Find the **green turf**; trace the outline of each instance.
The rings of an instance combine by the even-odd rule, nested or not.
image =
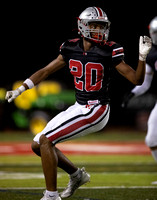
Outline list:
[[[86,187],[90,187],[113,186],[152,186],[151,183],[152,182],[157,180],[157,173],[128,173],[130,172],[125,173],[121,172],[122,173],[113,172],[115,173],[96,173],[90,172],[91,178],[91,182],[86,185]],[[44,178],[34,178],[26,179],[29,174],[27,175],[26,173],[25,179],[15,179],[19,177],[18,174],[15,173],[14,177],[11,175],[14,179],[1,179],[0,182],[0,188],[5,188],[24,187],[45,187]],[[67,185],[68,181],[68,176],[65,174],[59,173],[58,176],[58,187],[64,187]],[[38,172],[37,174],[36,172],[36,176],[39,176]],[[42,175],[41,173],[40,176]]]
[[[17,132],[0,132],[0,142],[6,142],[11,141],[9,142],[23,141],[21,142],[26,141],[24,142],[32,141],[32,140],[34,136],[29,132],[25,132],[25,131],[23,132],[19,131]]]
[[[134,163],[138,164],[154,162],[154,160],[151,155],[66,155],[69,159],[76,163],[86,164],[100,163],[104,163],[102,164],[109,163]],[[27,155],[23,156],[19,155],[12,155],[2,156],[1,154],[0,159],[0,165],[3,164],[17,164],[15,163],[22,164],[40,164],[40,157],[39,157],[35,155]]]
[[[81,189],[77,190],[73,196],[67,199],[72,200],[157,200],[157,192],[155,188],[138,188],[134,189],[130,188],[121,188],[119,189],[115,188],[112,188],[108,189]],[[42,196],[42,194],[43,190],[0,190],[0,200],[8,199],[9,200],[39,200]]]
[[[140,164],[131,164],[133,163],[127,164],[120,163],[118,164],[114,163],[110,164],[79,164],[78,162],[77,166],[81,167],[79,168],[85,167],[87,171],[94,172],[131,172],[157,172],[157,167],[156,163]],[[35,165],[37,164],[31,165],[20,165],[16,164],[12,165],[6,164],[7,165],[4,164],[0,165],[0,171],[7,172],[41,172],[42,170],[41,165]],[[58,169],[59,172],[62,170]]]
[[[79,138],[75,139],[75,141],[87,141],[91,142],[100,141],[108,142],[109,141],[114,142],[118,142],[118,141],[122,142],[129,141],[131,142],[136,141],[142,141],[143,143],[146,133],[147,132],[141,131],[126,129],[125,128],[121,130],[121,129],[114,130],[105,128],[103,131],[97,133],[93,133]],[[8,142],[9,140],[13,142],[20,141],[29,141],[31,142],[34,136],[29,132],[21,132],[17,131],[19,132],[0,132],[0,142]]]
[[[152,181],[157,181],[157,165],[151,155],[68,155],[69,159],[73,161],[77,166],[82,167],[84,166],[91,176],[91,182],[84,186],[84,189],[80,189],[68,200],[141,200],[157,200],[157,185],[152,185]],[[40,158],[34,155],[17,156],[11,155],[9,156],[0,156],[0,200],[8,199],[9,200],[19,200],[23,199],[30,200],[38,200],[42,197],[42,193],[45,187],[45,183],[42,171]],[[116,142],[129,142],[127,141],[136,142],[144,142],[145,133],[132,132],[123,130],[122,132],[118,130],[117,132],[111,131],[96,134],[92,134],[88,136],[77,139],[77,142],[87,141],[91,142],[95,141]],[[15,134],[11,133],[0,133],[0,142],[8,142],[8,137],[12,142],[21,141],[31,141],[33,137],[30,133],[19,133]],[[59,169],[58,172],[58,187],[65,187],[68,182],[68,177],[66,173]],[[101,189],[93,189],[93,187],[106,187]],[[35,187],[36,189],[31,189]]]
[[[76,166],[83,167],[83,165],[91,175],[91,182],[86,187],[101,186],[122,186],[120,185],[129,186],[150,186],[153,181],[157,180],[157,166],[151,155],[144,156],[136,155],[129,156],[119,155],[103,155],[105,156],[100,155],[88,156],[75,155],[67,157],[71,160],[78,165]],[[0,179],[0,187],[6,188],[7,187],[25,187],[28,185],[31,187],[44,187],[44,181],[43,177],[39,177],[40,173],[42,176],[42,170],[40,160],[40,158],[35,156],[2,156],[0,159],[0,168],[1,174]],[[68,177],[66,173],[59,169],[58,186],[65,187],[68,181]],[[38,175],[38,179],[34,177],[30,179],[23,178],[19,179],[13,178],[18,176],[19,178],[19,173],[23,173],[27,175],[26,173]]]

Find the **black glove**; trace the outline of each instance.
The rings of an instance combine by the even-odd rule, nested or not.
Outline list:
[[[131,92],[129,94],[128,92],[125,96],[124,94],[124,97],[123,101],[121,105],[122,108],[126,108],[128,104],[129,101],[133,98],[135,94]]]

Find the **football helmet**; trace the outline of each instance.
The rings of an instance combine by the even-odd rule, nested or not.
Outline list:
[[[156,45],[157,45],[157,16],[155,17],[151,20],[151,21],[149,25],[149,33],[152,40],[152,43]]]
[[[110,26],[110,22],[106,14],[101,8],[97,7],[88,7],[82,12],[78,18],[78,33],[82,35],[81,36],[89,39],[90,40],[98,43],[105,42],[108,40]],[[103,25],[101,29],[91,28],[90,29],[90,24],[93,23],[97,23]]]

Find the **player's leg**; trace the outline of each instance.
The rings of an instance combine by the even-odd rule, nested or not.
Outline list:
[[[34,139],[32,143],[32,150],[39,156],[41,156],[40,152],[40,148],[39,141],[40,135],[44,134],[50,130],[58,126],[71,117],[76,116],[74,115],[78,114],[78,106],[75,106],[78,104],[74,104],[74,105],[69,107],[67,110],[60,113],[50,121],[42,132],[37,135]],[[59,167],[69,174],[72,174],[78,170],[78,168],[62,153],[59,149],[55,147],[56,152],[58,159],[58,167]],[[70,111],[74,112],[72,114],[68,114],[72,112]]]
[[[77,167],[63,154],[59,149],[55,147],[56,152],[58,159],[58,167],[62,169],[70,175],[71,174],[75,173],[78,169],[78,167]]]
[[[70,178],[70,180],[67,187],[60,193],[60,195],[62,198],[66,198],[71,196],[75,191],[77,188],[86,183],[90,180],[90,178],[89,174],[86,173],[86,170],[85,172],[83,167],[82,169],[75,174],[75,173],[69,176]],[[100,130],[106,125],[109,118],[109,106],[106,106],[106,108],[100,118],[97,116],[99,118],[95,118],[94,122],[91,122],[90,119],[95,117],[98,113],[95,115],[91,116],[91,118],[83,118],[86,119],[86,125],[78,134],[80,136],[94,132],[96,132]],[[76,135],[73,136],[76,137],[77,137],[77,133]],[[81,120],[80,123],[82,123]],[[71,137],[73,137],[72,135]]]
[[[54,143],[78,136],[79,136],[102,129],[107,122],[108,121],[109,113],[109,106],[107,105],[108,106],[97,105],[88,107],[79,105],[75,105],[72,110],[70,107],[67,111],[60,114],[48,123],[48,124],[44,130],[44,131],[37,135],[34,139],[35,142],[39,143],[39,139],[42,134],[44,134],[48,139]],[[67,188],[63,191],[63,197],[67,197],[72,195],[75,190],[81,185],[88,181],[89,181],[89,176],[83,169],[81,170],[78,169],[77,171],[70,175],[70,181]],[[64,161],[65,161],[65,157],[63,155],[61,164],[59,165],[63,167]],[[52,184],[53,183],[48,181],[48,182]],[[62,156],[61,151],[60,154]],[[67,173],[71,173],[70,171]]]
[[[53,119],[46,127],[43,131],[42,133],[38,134],[35,138],[32,143],[32,150],[39,156],[41,156],[42,165],[45,178],[46,186],[46,192],[44,193],[44,197],[41,199],[43,200],[50,196],[54,196],[54,199],[59,200],[60,197],[58,196],[57,187],[57,165],[67,172],[68,173],[73,175],[74,173],[77,177],[77,175],[81,170],[76,167],[75,166],[69,159],[65,157],[61,151],[55,147],[52,143],[43,133],[48,131],[51,126],[51,129],[56,127],[55,126],[59,125],[63,122],[62,117],[64,120],[67,119],[65,116],[66,115],[63,111]],[[73,106],[72,105],[71,110],[73,110]],[[69,109],[68,113],[70,111],[70,107]]]
[[[58,148],[54,147],[57,155],[58,161],[58,167],[62,169],[69,174],[72,174],[78,170],[78,168],[63,154]],[[39,156],[41,156],[40,150],[40,146],[37,142],[33,141],[32,144],[32,149],[35,154]]]
[[[47,190],[54,191],[55,191],[54,187],[53,188],[53,190],[49,186],[55,186],[56,188],[56,175],[54,172],[52,167],[52,163],[50,163],[54,160],[49,159],[49,162],[45,162],[45,158],[47,160],[50,155],[50,151],[52,156],[54,154],[51,152],[51,148],[55,148],[58,160],[58,167],[59,167],[69,174],[70,180],[70,186],[73,186],[74,184],[80,186],[76,183],[82,184],[81,185],[87,182],[89,182],[90,177],[89,174],[86,173],[85,170],[80,169],[73,164],[59,149],[51,145],[50,149],[49,154],[46,149],[46,153],[43,153],[45,152],[45,148],[44,147],[42,153],[46,156],[42,156],[43,170],[45,169],[46,174],[44,173],[45,176],[47,173],[48,179],[46,177],[47,183],[46,182],[47,189],[44,195],[46,195]],[[39,146],[40,145],[33,141],[32,146],[33,151],[39,156],[41,156],[41,155]],[[68,196],[70,195],[71,196],[73,192],[69,191],[65,190],[64,194],[63,199],[65,195]],[[48,141],[46,142],[50,142],[50,143],[52,142]],[[48,140],[47,137],[46,139]],[[43,134],[42,136],[44,136]],[[47,149],[48,149],[47,147],[46,148]],[[46,155],[48,154],[48,156]],[[74,176],[74,180],[73,178]],[[73,189],[71,190],[73,191]],[[51,196],[51,193],[50,194]]]
[[[53,146],[49,139],[46,138],[45,135],[41,135],[40,140],[40,149],[42,165],[43,170],[45,178],[46,186],[46,187],[48,191],[52,191],[56,192],[57,190],[56,185],[57,187],[57,181],[56,183],[57,177],[57,170],[58,158],[55,149],[54,144]]]
[[[156,161],[157,163],[157,130],[156,126],[157,118],[157,102],[156,104],[152,111],[151,112],[150,117],[149,115],[148,125],[148,129],[147,134],[145,140],[145,141],[147,145],[150,149],[153,157]]]
[[[145,140],[145,141],[147,145],[150,149],[153,157],[156,162],[157,162],[157,131],[156,127],[157,115],[157,102],[156,104],[152,111],[151,112],[150,117],[149,115],[148,125],[148,129],[147,134]],[[152,182],[152,184],[157,184],[157,181],[153,181],[155,182]]]
[[[51,141],[44,136],[46,135],[41,135],[39,139],[39,144],[40,150],[38,150],[39,155],[40,153],[41,158],[43,171],[45,178],[46,187],[46,191],[44,192],[44,196],[40,199],[43,200],[61,200],[61,199],[57,190],[57,168],[58,158],[55,149],[54,145],[52,145]],[[38,145],[37,143],[36,147],[36,149]]]

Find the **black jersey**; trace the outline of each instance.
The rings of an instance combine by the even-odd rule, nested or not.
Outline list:
[[[69,68],[71,73],[74,77],[74,81],[76,92],[76,101],[80,104],[88,104],[91,102],[98,102],[102,104],[106,104],[110,101],[108,93],[108,89],[110,80],[110,73],[111,69],[117,65],[122,61],[124,54],[123,47],[118,44],[114,42],[108,42],[104,45],[93,45],[89,51],[84,52],[83,47],[83,40],[78,38],[76,39],[69,40],[62,44],[60,51],[66,63]]]

